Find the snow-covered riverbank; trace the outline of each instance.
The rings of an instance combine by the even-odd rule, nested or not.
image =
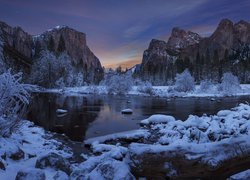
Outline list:
[[[209,172],[213,172],[215,176],[219,177],[217,170],[218,168],[223,170],[229,162],[234,162],[236,166],[238,162],[244,161],[247,164],[235,170],[233,165],[226,173],[220,171],[226,175],[241,170],[247,170],[250,166],[247,158],[242,158],[250,153],[250,142],[249,138],[250,130],[250,106],[247,104],[241,104],[230,110],[221,110],[216,115],[210,116],[205,115],[200,117],[190,115],[186,121],[177,120],[173,117],[164,115],[154,115],[145,120],[141,121],[141,129],[136,130],[129,132],[124,132],[96,138],[85,140],[85,145],[90,148],[91,153],[87,154],[82,154],[83,158],[82,162],[76,162],[72,160],[73,150],[65,144],[52,138],[51,133],[46,132],[41,128],[34,126],[31,122],[23,120],[19,128],[9,137],[0,137],[0,175],[1,179],[15,179],[18,173],[20,177],[25,177],[45,179],[89,179],[123,179],[121,178],[133,179],[136,177],[148,177],[162,170],[168,177],[176,177],[181,176],[183,172],[178,163],[188,163],[197,161],[196,166],[192,166],[191,174],[197,170],[199,164],[202,163],[202,167],[210,168]],[[234,179],[241,178],[249,178],[250,170],[243,173],[233,176]],[[171,161],[171,158],[178,158],[178,161]],[[158,169],[152,168],[156,163]],[[149,164],[145,161],[151,160]],[[204,168],[197,171],[204,171]],[[151,171],[147,170],[152,167]]]
[[[175,97],[214,97],[235,96],[239,96],[250,95],[250,84],[241,84],[241,89],[236,91],[232,93],[221,91],[218,90],[217,86],[214,85],[205,91],[200,89],[200,85],[196,85],[194,91],[188,92],[179,92],[173,91],[171,86],[152,86],[152,88],[149,92],[145,92],[141,91],[140,87],[136,86],[133,86],[130,91],[125,94],[128,95],[148,96],[163,97],[170,97],[168,98]],[[104,94],[108,94],[108,90],[107,90],[106,86],[84,86],[80,87],[70,87],[59,89],[40,89],[39,92],[40,92],[62,93],[67,95],[88,94],[97,94],[101,95]]]

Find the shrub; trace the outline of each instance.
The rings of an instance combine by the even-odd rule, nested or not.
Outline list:
[[[141,82],[137,89],[138,89],[139,92],[151,95],[153,94],[153,88],[151,83],[147,81],[148,82],[143,83],[145,82]]]
[[[226,72],[228,73],[224,73],[222,78],[221,81],[222,81],[220,85],[218,86],[218,90],[221,91],[226,94],[232,94],[237,92],[241,90],[240,84],[238,79],[236,75],[235,77],[231,72]]]
[[[28,91],[31,86],[26,84],[22,84],[21,81],[22,77],[22,73],[19,73],[12,75],[9,69],[8,71],[0,75],[0,122],[0,134],[3,135],[8,135],[18,123],[17,123],[19,119],[25,112],[27,106],[29,102],[29,95]]]
[[[175,82],[174,89],[179,92],[186,92],[193,91],[195,89],[195,85],[194,78],[193,78],[187,68],[186,70],[184,70],[181,74],[177,74],[175,80]]]

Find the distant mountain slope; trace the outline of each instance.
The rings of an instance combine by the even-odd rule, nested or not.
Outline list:
[[[250,24],[245,21],[240,21],[234,24],[234,23],[227,19],[222,19],[214,33],[209,38],[201,38],[198,34],[178,28],[173,28],[172,33],[168,41],[168,42],[153,39],[150,43],[148,49],[144,51],[140,71],[136,74],[143,79],[151,81],[155,84],[166,84],[169,80],[169,82],[173,81],[176,74],[182,72],[185,68],[189,69],[197,82],[201,81],[203,79],[210,79],[219,82],[224,72],[231,71],[236,75],[237,75],[242,83],[250,83]]]

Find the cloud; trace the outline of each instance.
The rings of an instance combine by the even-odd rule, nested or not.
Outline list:
[[[138,36],[150,27],[148,26],[150,25],[140,24],[138,25],[137,25],[130,27],[124,31],[124,37],[129,39],[134,38]]]

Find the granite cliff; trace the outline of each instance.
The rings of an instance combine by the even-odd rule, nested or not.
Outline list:
[[[33,36],[27,33],[19,27],[12,27],[3,22],[0,22],[0,42],[1,40],[0,49],[3,61],[7,68],[10,67],[16,71],[23,71],[26,76],[29,76],[29,74],[35,59],[39,59],[42,51],[48,51],[57,55],[58,56],[62,53],[66,53],[69,57],[69,59],[76,73],[80,72],[84,74],[84,81],[91,83],[98,83],[102,79],[103,75],[103,69],[99,60],[89,48],[86,42],[86,35],[73,29],[66,26],[58,27],[54,28],[43,33],[39,35]]]
[[[161,85],[169,83],[173,81],[176,74],[181,72],[185,69],[188,68],[197,82],[198,82],[204,79],[208,79],[219,82],[224,72],[230,71],[237,75],[242,83],[250,83],[250,24],[244,20],[234,24],[233,22],[227,19],[223,19],[219,24],[214,33],[209,37],[203,38],[197,34],[192,32],[183,30],[179,28],[173,28],[171,35],[167,42],[153,39],[150,43],[148,49],[144,51],[140,71],[136,74],[143,79],[148,80],[155,84]]]

